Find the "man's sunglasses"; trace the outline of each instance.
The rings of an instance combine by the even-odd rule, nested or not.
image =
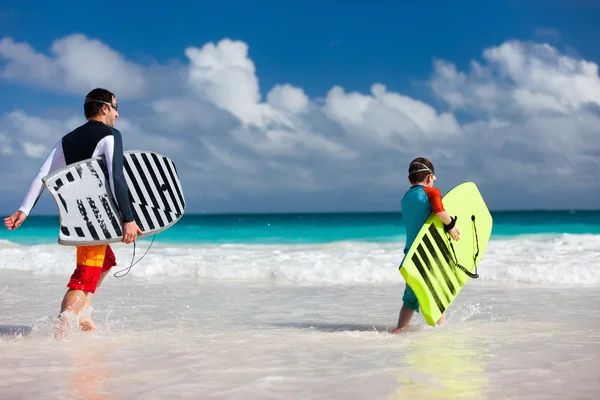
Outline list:
[[[85,103],[89,102],[93,102],[105,104],[111,106],[116,111],[118,111],[118,104],[115,103],[115,104],[96,99],[86,98],[85,101]]]

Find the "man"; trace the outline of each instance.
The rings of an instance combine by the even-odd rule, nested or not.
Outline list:
[[[121,133],[114,128],[115,120],[119,115],[115,95],[106,89],[96,88],[85,97],[84,112],[88,122],[77,128],[63,137],[50,152],[31,184],[28,192],[20,208],[12,215],[4,219],[5,226],[10,230],[18,228],[27,217],[37,202],[44,188],[42,178],[57,168],[83,160],[99,156],[105,156],[111,188],[124,221],[122,242],[129,244],[136,240],[138,234],[142,233],[134,219],[126,182],[123,171],[123,150]],[[111,268],[117,263],[109,244],[76,247],[77,257],[76,268],[68,284],[68,289],[63,299],[58,323],[55,332],[55,338],[62,337],[68,328],[69,315],[81,315],[80,322],[82,329],[87,331],[97,329],[88,310],[97,288]],[[87,312],[83,316],[82,311]]]

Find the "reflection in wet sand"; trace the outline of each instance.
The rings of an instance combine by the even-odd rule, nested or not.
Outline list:
[[[469,332],[439,331],[424,332],[422,336],[407,336],[405,360],[409,367],[402,369],[407,372],[397,377],[397,381],[400,385],[396,392],[398,399],[485,399],[490,382],[488,377],[484,375],[486,361],[494,357],[492,354],[488,353],[481,337],[474,338],[468,336]]]
[[[72,375],[68,381],[66,389],[69,392],[67,398],[93,400],[110,400],[119,398],[115,394],[111,393],[107,386],[107,380],[112,377],[114,366],[106,362],[105,355],[112,350],[108,344],[102,343],[93,343],[87,342],[80,346],[74,344],[72,352],[70,352],[70,356],[74,370]]]

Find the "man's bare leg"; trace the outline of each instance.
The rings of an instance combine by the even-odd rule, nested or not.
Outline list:
[[[61,306],[61,310],[57,324],[54,331],[54,335],[55,339],[60,339],[64,336],[69,326],[69,317],[79,315],[85,303],[87,292],[80,290],[69,289],[65,294]]]
[[[84,314],[80,321],[80,325],[83,331],[94,331],[98,329],[91,317],[91,312],[90,307],[93,299],[94,293],[90,292],[86,292],[85,301],[82,311]],[[102,274],[99,282],[97,288],[99,288],[103,280],[109,271],[102,272]]]
[[[82,309],[82,314],[79,322],[81,327],[83,331],[95,331],[97,328],[91,317],[91,310],[90,308],[94,294],[95,293],[87,292],[86,294],[85,301],[84,305]]]
[[[410,310],[403,305],[400,311],[397,328],[393,329],[391,333],[394,334],[399,334],[409,323],[411,319],[414,314],[414,310]]]

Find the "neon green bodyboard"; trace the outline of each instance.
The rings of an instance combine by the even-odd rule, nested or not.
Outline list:
[[[432,213],[422,227],[400,266],[400,272],[417,297],[421,311],[427,323],[433,326],[457,296],[467,281],[478,276],[473,274],[483,255],[491,235],[493,219],[476,185],[472,182],[465,182],[453,188],[442,199],[445,210],[453,217],[457,217],[456,226],[460,232],[460,241],[455,241],[444,230],[443,223]]]

